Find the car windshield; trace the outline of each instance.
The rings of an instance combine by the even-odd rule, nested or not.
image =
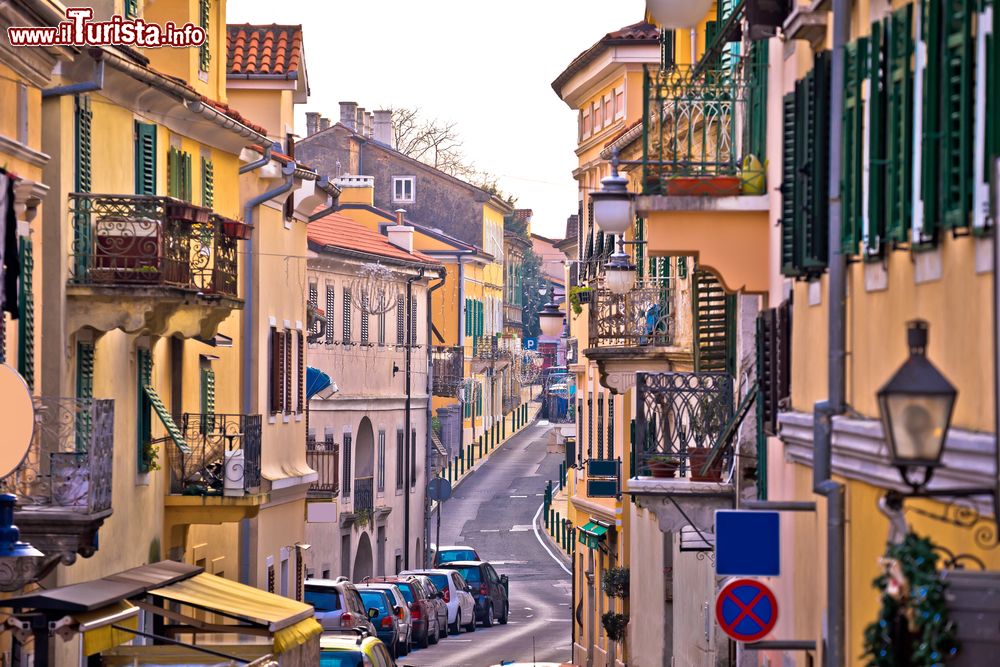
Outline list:
[[[320,667],[362,667],[363,663],[363,655],[358,651],[348,651],[325,651],[320,653]]]
[[[444,591],[448,589],[448,576],[443,574],[427,574],[428,577],[438,590]]]
[[[329,612],[341,610],[339,596],[336,590],[332,589],[314,589],[306,587],[304,594],[304,600],[307,604],[311,604],[318,612]]]
[[[388,614],[388,604],[385,596],[381,591],[373,590],[361,590],[360,593],[362,600],[366,609],[375,608],[383,615]]]
[[[457,549],[455,550],[445,550],[440,552],[438,556],[438,561],[441,563],[446,563],[455,561],[472,560],[478,560],[478,556],[474,550],[466,549]]]
[[[469,585],[480,583],[481,580],[479,567],[465,567],[455,568],[463,577]]]
[[[414,595],[413,590],[410,584],[406,583],[398,583],[397,586],[408,603],[414,603]]]

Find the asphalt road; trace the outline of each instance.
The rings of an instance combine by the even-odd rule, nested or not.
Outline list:
[[[508,624],[485,628],[478,626],[475,632],[452,635],[427,649],[416,651],[398,661],[399,665],[427,667],[488,667],[504,660],[532,661],[569,661],[571,654],[571,577],[545,550],[532,529],[533,520],[542,502],[546,480],[557,479],[561,454],[546,452],[547,434],[550,428],[546,422],[536,422],[495,452],[487,462],[456,488],[453,497],[442,505],[441,545],[460,544],[473,546],[483,558],[493,563],[499,574],[507,574],[510,580],[510,620]],[[432,520],[432,539],[437,524]]]

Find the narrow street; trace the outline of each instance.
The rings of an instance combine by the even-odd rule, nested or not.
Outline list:
[[[546,453],[547,435],[551,427],[543,420],[528,428],[494,453],[487,463],[456,488],[455,495],[442,506],[441,544],[462,544],[474,547],[483,559],[493,563],[499,573],[510,577],[510,621],[506,626],[480,627],[471,635],[465,633],[443,640],[436,646],[415,652],[399,661],[399,665],[435,667],[484,667],[506,660],[531,660],[533,655],[539,661],[569,661],[571,646],[571,577],[540,544],[531,525],[541,503],[546,481],[557,478],[561,453]],[[437,524],[432,520],[432,532]]]

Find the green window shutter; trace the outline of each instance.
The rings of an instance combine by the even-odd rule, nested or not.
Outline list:
[[[93,397],[93,382],[95,349],[93,343],[78,342],[76,358],[76,399],[89,399]],[[77,413],[76,424],[76,451],[86,451],[89,446],[92,422],[90,411],[81,405],[82,409]]]
[[[209,368],[201,368],[201,413],[205,415],[210,415],[215,413],[215,374],[213,370]]]
[[[796,160],[797,154],[796,150],[797,92],[792,92],[783,97],[782,152],[782,179],[780,190],[782,199],[781,212],[781,271],[784,276],[794,277],[800,274],[795,245],[797,213],[796,204],[797,181]]]
[[[986,90],[986,145],[985,158],[987,162],[984,172],[989,180],[992,170],[992,162],[994,158],[1000,156],[1000,2],[993,0],[992,5],[992,33],[987,36],[987,60],[986,69],[987,73]],[[998,217],[995,209],[993,212],[994,226]]]
[[[124,5],[124,10],[125,18],[130,19],[134,19],[138,17],[138,0],[125,0]]]
[[[167,161],[168,179],[167,190],[170,197],[180,198],[180,153],[175,147],[169,147],[167,155]]]
[[[90,97],[86,95],[77,95],[75,99],[75,142],[76,154],[74,187],[77,192],[91,192],[92,184],[91,174],[92,170],[92,119],[93,115],[90,104]]]
[[[942,46],[942,0],[921,0],[921,20],[922,32],[921,37],[925,44],[927,57],[923,78],[922,102],[921,195],[923,206],[923,219],[919,237],[913,240],[917,243],[927,242],[934,239],[939,221],[940,206],[939,179],[940,161],[943,157],[941,112],[942,82],[942,60],[944,56]]]
[[[156,142],[157,130],[156,125],[136,122],[135,127],[135,146],[134,150],[135,166],[135,193],[141,195],[155,195],[157,188]]]
[[[768,41],[763,40],[752,42],[748,59],[750,64],[750,88],[749,92],[750,100],[748,111],[748,138],[746,144],[748,153],[758,158],[761,164],[765,164],[766,154],[767,122],[767,99],[769,54]]]
[[[862,38],[847,45],[844,51],[844,101],[841,138],[842,156],[840,177],[842,209],[841,252],[848,256],[857,254],[862,230],[863,172],[862,168],[863,120],[862,85],[867,64],[868,39]]]
[[[137,409],[136,419],[137,425],[137,465],[139,473],[146,473],[150,471],[152,462],[151,452],[148,446],[152,439],[152,405],[148,394],[144,388],[150,384],[152,373],[152,358],[151,353],[148,349],[138,348],[136,352],[137,362],[136,403]]]
[[[884,178],[886,235],[889,242],[907,243],[912,217],[912,164],[914,159],[912,138],[913,96],[913,75],[911,61],[915,50],[912,34],[913,6],[909,5],[894,12],[886,21],[888,28],[886,39],[888,52],[886,61],[884,90],[887,102],[886,115],[888,126],[886,134],[886,170]]]
[[[828,253],[829,156],[830,52],[816,54],[813,68],[797,87],[797,130],[799,134],[796,138],[797,168],[796,225],[796,233],[801,235],[801,243],[796,243],[801,267],[809,274],[815,275],[822,272],[827,265]]]
[[[201,161],[202,187],[202,206],[209,208],[214,208],[214,166],[212,161],[203,157]]]
[[[887,135],[889,131],[887,123],[888,83],[887,38],[883,36],[888,32],[887,22],[873,22],[871,29],[868,71],[869,79],[868,108],[868,147],[869,152],[868,197],[868,228],[865,252],[869,257],[880,254],[887,240],[887,225],[893,221],[887,220],[885,200],[887,163]]]
[[[33,242],[30,238],[22,237],[19,246],[21,270],[21,278],[19,282],[18,295],[20,310],[18,322],[18,369],[30,389],[34,391],[35,349],[35,327],[33,291]]]
[[[972,193],[974,108],[974,45],[972,25],[976,4],[975,0],[952,0],[945,5],[945,46],[943,79],[944,89],[941,101],[944,105],[942,116],[944,133],[941,186],[942,190],[942,223],[949,228],[970,226]]]
[[[191,154],[185,152],[181,154],[181,198],[189,202],[193,200],[193,175],[192,158]]]
[[[210,29],[210,16],[211,0],[199,0],[199,24],[208,34]],[[199,68],[201,71],[208,72],[211,61],[210,39],[206,36],[206,40],[199,48]]]

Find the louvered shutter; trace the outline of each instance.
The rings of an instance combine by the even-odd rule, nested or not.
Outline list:
[[[201,368],[201,411],[203,415],[210,415],[215,413],[215,374],[213,370],[209,368]]]
[[[201,157],[202,191],[202,206],[209,208],[214,208],[214,166],[211,160]]]
[[[135,192],[139,195],[155,195],[157,191],[157,167],[156,162],[157,154],[157,125],[135,122]]]
[[[336,292],[335,287],[331,285],[326,285],[326,316],[327,320],[325,332],[325,341],[327,345],[332,345],[335,339],[334,324],[334,320],[336,296]]]
[[[863,174],[862,166],[863,124],[862,83],[867,65],[868,39],[862,38],[847,45],[844,51],[844,76],[842,128],[841,143],[842,150],[841,173],[842,226],[841,231],[841,253],[849,256],[857,253],[862,230]]]
[[[604,459],[604,402],[605,404],[603,393],[598,395],[597,402],[596,422],[597,444],[597,459]]]
[[[400,346],[404,345],[405,341],[405,297],[401,294],[397,297],[396,312],[396,344]]]
[[[167,155],[168,185],[168,196],[178,198],[180,198],[181,166],[180,152],[175,147],[169,147]]]
[[[783,101],[782,150],[782,179],[780,190],[782,198],[781,219],[781,273],[792,278],[800,274],[795,245],[797,234],[796,223],[797,219],[796,204],[797,178],[796,163],[796,139],[797,135],[796,124],[797,118],[796,111],[797,93],[793,92],[784,96]]]
[[[351,304],[352,298],[350,289],[345,287],[343,290],[342,327],[342,342],[349,345],[351,341]]]
[[[943,81],[944,89],[941,101],[945,105],[942,115],[944,133],[941,186],[942,190],[942,222],[947,228],[967,227],[970,223],[973,169],[974,86],[975,73],[972,23],[976,5],[975,0],[951,0],[945,4],[945,41]]]
[[[308,286],[308,304],[312,310],[314,312],[318,311],[318,285],[314,282],[310,282]],[[318,319],[310,325],[310,333],[314,335],[318,334],[320,330],[320,322]]]
[[[296,330],[297,354],[296,367],[297,365],[296,386],[297,407],[296,412],[300,413],[304,413],[306,408],[305,393],[305,334],[300,330]]]
[[[93,115],[90,104],[90,97],[86,95],[77,95],[75,99],[75,135],[76,151],[75,174],[75,188],[77,192],[91,192],[92,184],[92,119]]]
[[[360,337],[362,345],[367,345],[369,342],[370,327],[369,304],[368,298],[366,294],[361,294],[361,320],[360,324],[361,330]]]
[[[993,172],[992,161],[1000,155],[1000,2],[995,0],[991,3],[992,15],[992,32],[987,37],[986,51],[987,55],[986,70],[987,74],[986,89],[986,145],[985,158],[987,162],[984,172],[989,180]],[[993,219],[993,224],[996,225],[997,213],[994,204]]]
[[[803,94],[806,100],[806,113],[803,142],[806,146],[800,170],[805,176],[805,196],[803,203],[805,207],[804,234],[802,266],[811,273],[819,273],[826,267],[828,259],[829,155],[830,135],[829,131],[830,93],[830,52],[822,52],[816,55],[813,69],[807,76]]]
[[[868,72],[869,77],[868,106],[868,224],[866,248],[866,255],[872,256],[880,253],[887,239],[886,199],[887,145],[887,89],[888,81],[887,40],[884,36],[886,23],[876,22],[871,25]]]
[[[411,300],[410,309],[410,345],[416,345],[418,340],[417,331],[418,333],[417,324],[417,305],[416,300]]]
[[[283,389],[282,366],[284,356],[281,333],[275,327],[271,327],[270,332],[270,407],[270,414],[276,414],[282,411],[282,395]]]
[[[284,355],[282,374],[284,381],[284,391],[282,401],[285,415],[293,413],[292,395],[292,387],[293,347],[292,332],[286,328],[282,336]]]
[[[911,63],[914,50],[912,31],[912,4],[894,12],[886,21],[889,28],[887,37],[888,47],[885,90],[887,102],[887,155],[885,181],[885,219],[887,224],[886,235],[889,242],[904,243],[908,241],[912,218],[913,142],[912,135],[913,119],[913,75]]]

